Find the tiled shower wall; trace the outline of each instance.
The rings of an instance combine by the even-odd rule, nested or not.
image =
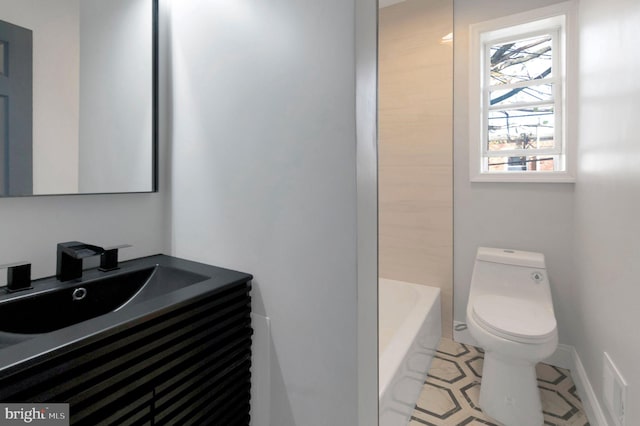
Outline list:
[[[442,40],[453,30],[453,0],[408,0],[380,10],[379,21],[379,268],[381,277],[439,287],[442,293],[443,336],[450,337],[452,333],[452,152],[453,45]]]

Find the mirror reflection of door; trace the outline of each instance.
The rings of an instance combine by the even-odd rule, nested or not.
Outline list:
[[[0,20],[0,196],[32,195],[33,191],[32,154],[32,120],[33,116],[32,103],[32,50],[32,31]]]

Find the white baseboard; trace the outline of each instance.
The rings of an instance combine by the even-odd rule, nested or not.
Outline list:
[[[601,406],[588,378],[586,371],[575,348],[572,347],[572,363],[573,365],[571,369],[573,379],[577,389],[578,394],[581,398],[584,410],[591,426],[609,426]]]
[[[261,426],[270,424],[270,397],[271,375],[270,376],[271,355],[270,318],[253,313],[251,315],[252,326],[254,333],[252,337],[251,393],[251,409],[250,413],[251,421],[251,426]]]

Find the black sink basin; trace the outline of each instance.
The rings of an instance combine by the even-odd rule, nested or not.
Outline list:
[[[97,268],[83,269],[81,277],[63,282],[53,276],[32,280],[32,289],[10,293],[0,289],[0,401],[45,404],[64,402],[69,404],[68,423],[73,425],[178,424],[249,424],[252,331],[251,322],[251,275],[240,272],[164,255],[152,255],[120,262],[118,271],[101,271]]]
[[[155,265],[141,269],[126,271],[119,271],[110,275],[90,278],[71,285],[0,301],[0,332],[26,334],[34,334],[47,333],[97,317],[121,309],[126,305],[148,299],[167,292],[184,285],[204,280],[209,277],[174,268]]]

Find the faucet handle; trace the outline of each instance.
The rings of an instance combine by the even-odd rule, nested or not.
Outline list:
[[[133,247],[129,244],[122,244],[113,246],[105,247],[103,252],[100,257],[100,264],[99,271],[109,271],[113,270],[118,269],[118,249]]]
[[[31,289],[31,264],[27,261],[20,261],[1,265],[0,264],[0,269],[7,269],[7,279],[6,292],[13,292]]]

